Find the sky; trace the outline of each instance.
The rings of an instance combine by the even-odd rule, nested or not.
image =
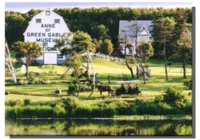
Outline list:
[[[101,2],[97,1],[98,2],[92,2],[86,1],[88,2],[74,2],[70,1],[68,2],[42,2],[36,1],[38,2],[26,2],[20,1],[22,2],[5,2],[5,11],[9,11],[10,10],[14,11],[18,11],[22,13],[27,12],[32,9],[39,9],[43,10],[49,8],[52,10],[55,8],[64,8],[68,7],[70,8],[79,7],[84,8],[97,7],[95,8],[103,7],[107,7],[105,6],[112,7],[135,7],[133,8],[142,7],[149,7],[147,8],[154,7],[164,7],[168,8],[183,7],[192,7],[192,2],[186,1],[181,2],[175,1],[169,2],[171,1],[165,2],[155,2],[157,1],[152,2],[148,1],[132,2],[129,1],[121,2],[116,1],[112,2],[107,2],[105,1]]]

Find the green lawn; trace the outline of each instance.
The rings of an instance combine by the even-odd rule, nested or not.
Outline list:
[[[69,75],[68,79],[60,79],[60,74],[64,73],[68,69],[64,66],[58,65],[45,65],[41,66],[30,66],[29,71],[37,72],[42,73],[52,71],[58,75],[50,76],[37,76],[33,77],[38,80],[39,79],[44,79],[44,78],[48,79],[52,82],[56,82],[53,84],[41,84],[19,85],[15,85],[8,81],[13,77],[5,77],[5,90],[9,90],[11,94],[5,96],[5,101],[14,100],[18,100],[31,99],[31,101],[35,101],[39,100],[42,101],[55,100],[59,98],[63,98],[63,96],[67,96],[66,92],[68,88],[68,84],[63,82],[67,81],[71,81],[72,78]],[[168,74],[169,78],[168,82],[165,80],[164,65],[162,60],[158,60],[152,59],[149,64],[151,71],[152,76],[148,78],[147,84],[143,84],[143,79],[144,78],[140,77],[140,82],[139,87],[142,92],[141,96],[124,96],[117,98],[106,97],[105,100],[134,100],[138,98],[145,100],[151,100],[155,98],[155,96],[160,95],[164,93],[168,87],[173,86],[177,86],[183,90],[184,95],[188,95],[187,94],[192,91],[183,86],[183,81],[191,79],[192,75],[191,68],[187,68],[187,79],[182,79],[183,75],[182,71],[180,67],[173,67],[172,66]],[[122,80],[122,74],[127,74],[130,80],[131,78],[130,73],[125,64],[121,62],[112,62],[109,60],[104,60],[95,58],[93,59],[95,72],[98,73],[96,79],[102,81],[104,85],[110,85],[114,88],[115,89],[121,86],[116,84],[117,80]],[[91,103],[95,100],[102,100],[99,93],[96,88],[94,92],[89,101],[87,98],[91,92],[81,92],[79,95],[79,99],[86,103]],[[24,73],[18,67],[17,78],[25,79]],[[58,87],[63,91],[60,95],[55,95],[54,90]],[[108,76],[110,76],[111,82],[110,84],[108,82]],[[134,65],[133,68],[134,74],[136,73],[136,69]],[[15,95],[17,94],[27,94],[25,95]],[[107,93],[102,93],[106,96],[107,96]],[[36,96],[41,94],[43,96]],[[29,96],[34,94],[35,96]],[[192,97],[187,97],[190,98]]]

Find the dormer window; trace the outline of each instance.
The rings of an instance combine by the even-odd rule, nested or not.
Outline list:
[[[57,24],[55,23],[60,24],[60,19],[54,19],[54,23]]]
[[[50,16],[50,11],[46,11],[46,16]]]
[[[41,23],[41,19],[36,19],[36,23]]]

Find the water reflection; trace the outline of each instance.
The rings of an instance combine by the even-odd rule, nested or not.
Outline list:
[[[6,120],[6,124],[5,128],[6,132],[6,136],[13,135],[55,135],[78,136],[192,136],[192,120],[161,120],[157,121],[153,120],[152,121],[148,120],[149,121],[139,120],[135,121],[109,120],[93,120],[87,119],[89,120],[14,120]]]

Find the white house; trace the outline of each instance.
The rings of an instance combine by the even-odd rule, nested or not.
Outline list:
[[[151,26],[152,24],[152,20],[120,20],[119,25],[119,39],[118,41],[119,43],[122,48],[121,52],[124,54],[125,54],[125,44],[131,44],[131,49],[126,48],[126,55],[135,55],[136,53],[136,46],[141,45],[139,44],[143,41],[148,41],[152,42],[153,41],[152,36],[150,32],[152,31],[153,27]]]
[[[63,56],[62,56],[58,50],[53,49],[53,48],[55,44],[55,40],[60,38],[60,37],[63,33],[67,33],[70,32],[70,31],[63,18],[62,17],[51,10],[49,9],[47,9],[36,15],[32,18],[25,32],[23,33],[25,42],[29,41],[32,42],[37,42],[42,46],[44,50],[43,55],[36,60],[39,64],[61,64],[65,62],[65,60],[71,56],[70,54]]]

